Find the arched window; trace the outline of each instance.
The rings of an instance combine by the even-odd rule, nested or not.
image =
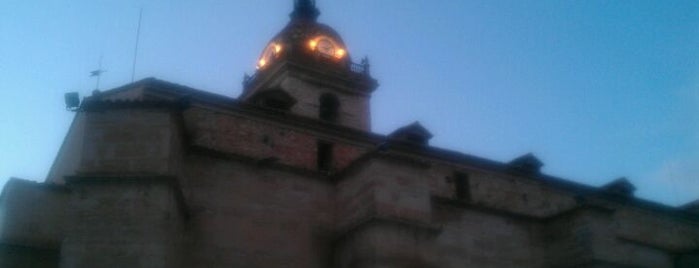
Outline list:
[[[327,121],[334,122],[337,120],[339,113],[339,108],[340,104],[338,99],[335,95],[331,94],[323,94],[319,100],[319,119]]]

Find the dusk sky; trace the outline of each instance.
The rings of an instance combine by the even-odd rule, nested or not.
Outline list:
[[[373,132],[384,134],[418,120],[434,134],[431,145],[504,162],[531,151],[545,163],[544,173],[599,187],[623,175],[638,187],[637,196],[670,205],[679,205],[699,198],[699,1],[622,1],[580,0],[576,1],[418,0],[317,0],[321,14],[319,21],[335,28],[343,37],[355,62],[367,55],[380,86],[372,97]],[[74,90],[85,96],[94,91],[97,81],[88,74],[97,68],[101,56],[104,70],[99,90],[107,90],[130,82],[139,10],[144,10],[135,79],[152,77],[232,97],[238,97],[244,73],[253,74],[256,60],[268,41],[288,22],[293,0],[192,0],[188,1],[162,0],[4,0],[0,15],[0,120],[0,187],[12,176],[43,182],[75,114],[65,110],[63,94]]]

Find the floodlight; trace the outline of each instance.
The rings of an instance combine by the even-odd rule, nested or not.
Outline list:
[[[70,110],[74,110],[78,108],[80,104],[79,93],[77,92],[70,92],[64,94],[66,109]]]

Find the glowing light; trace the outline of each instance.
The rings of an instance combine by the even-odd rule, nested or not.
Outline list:
[[[344,57],[346,53],[347,52],[343,49],[338,49],[335,54],[335,57],[339,59]]]
[[[258,67],[258,69],[264,67],[267,63],[268,62],[264,59],[260,59],[258,63],[257,69]]]
[[[317,51],[327,56],[330,56],[338,60],[343,58],[347,55],[347,51],[339,46],[335,41],[330,38],[323,36],[319,36],[315,38],[310,40],[309,40],[308,44],[310,49],[313,51]]]
[[[276,54],[280,53],[282,49],[282,46],[278,44],[274,44],[274,50]]]

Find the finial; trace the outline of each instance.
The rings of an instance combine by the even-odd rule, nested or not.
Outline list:
[[[361,64],[363,67],[363,73],[365,74],[369,74],[370,72],[370,65],[368,56],[366,56],[361,60]]]
[[[292,19],[307,19],[315,21],[320,13],[315,4],[315,0],[294,0],[294,11],[290,15]]]

